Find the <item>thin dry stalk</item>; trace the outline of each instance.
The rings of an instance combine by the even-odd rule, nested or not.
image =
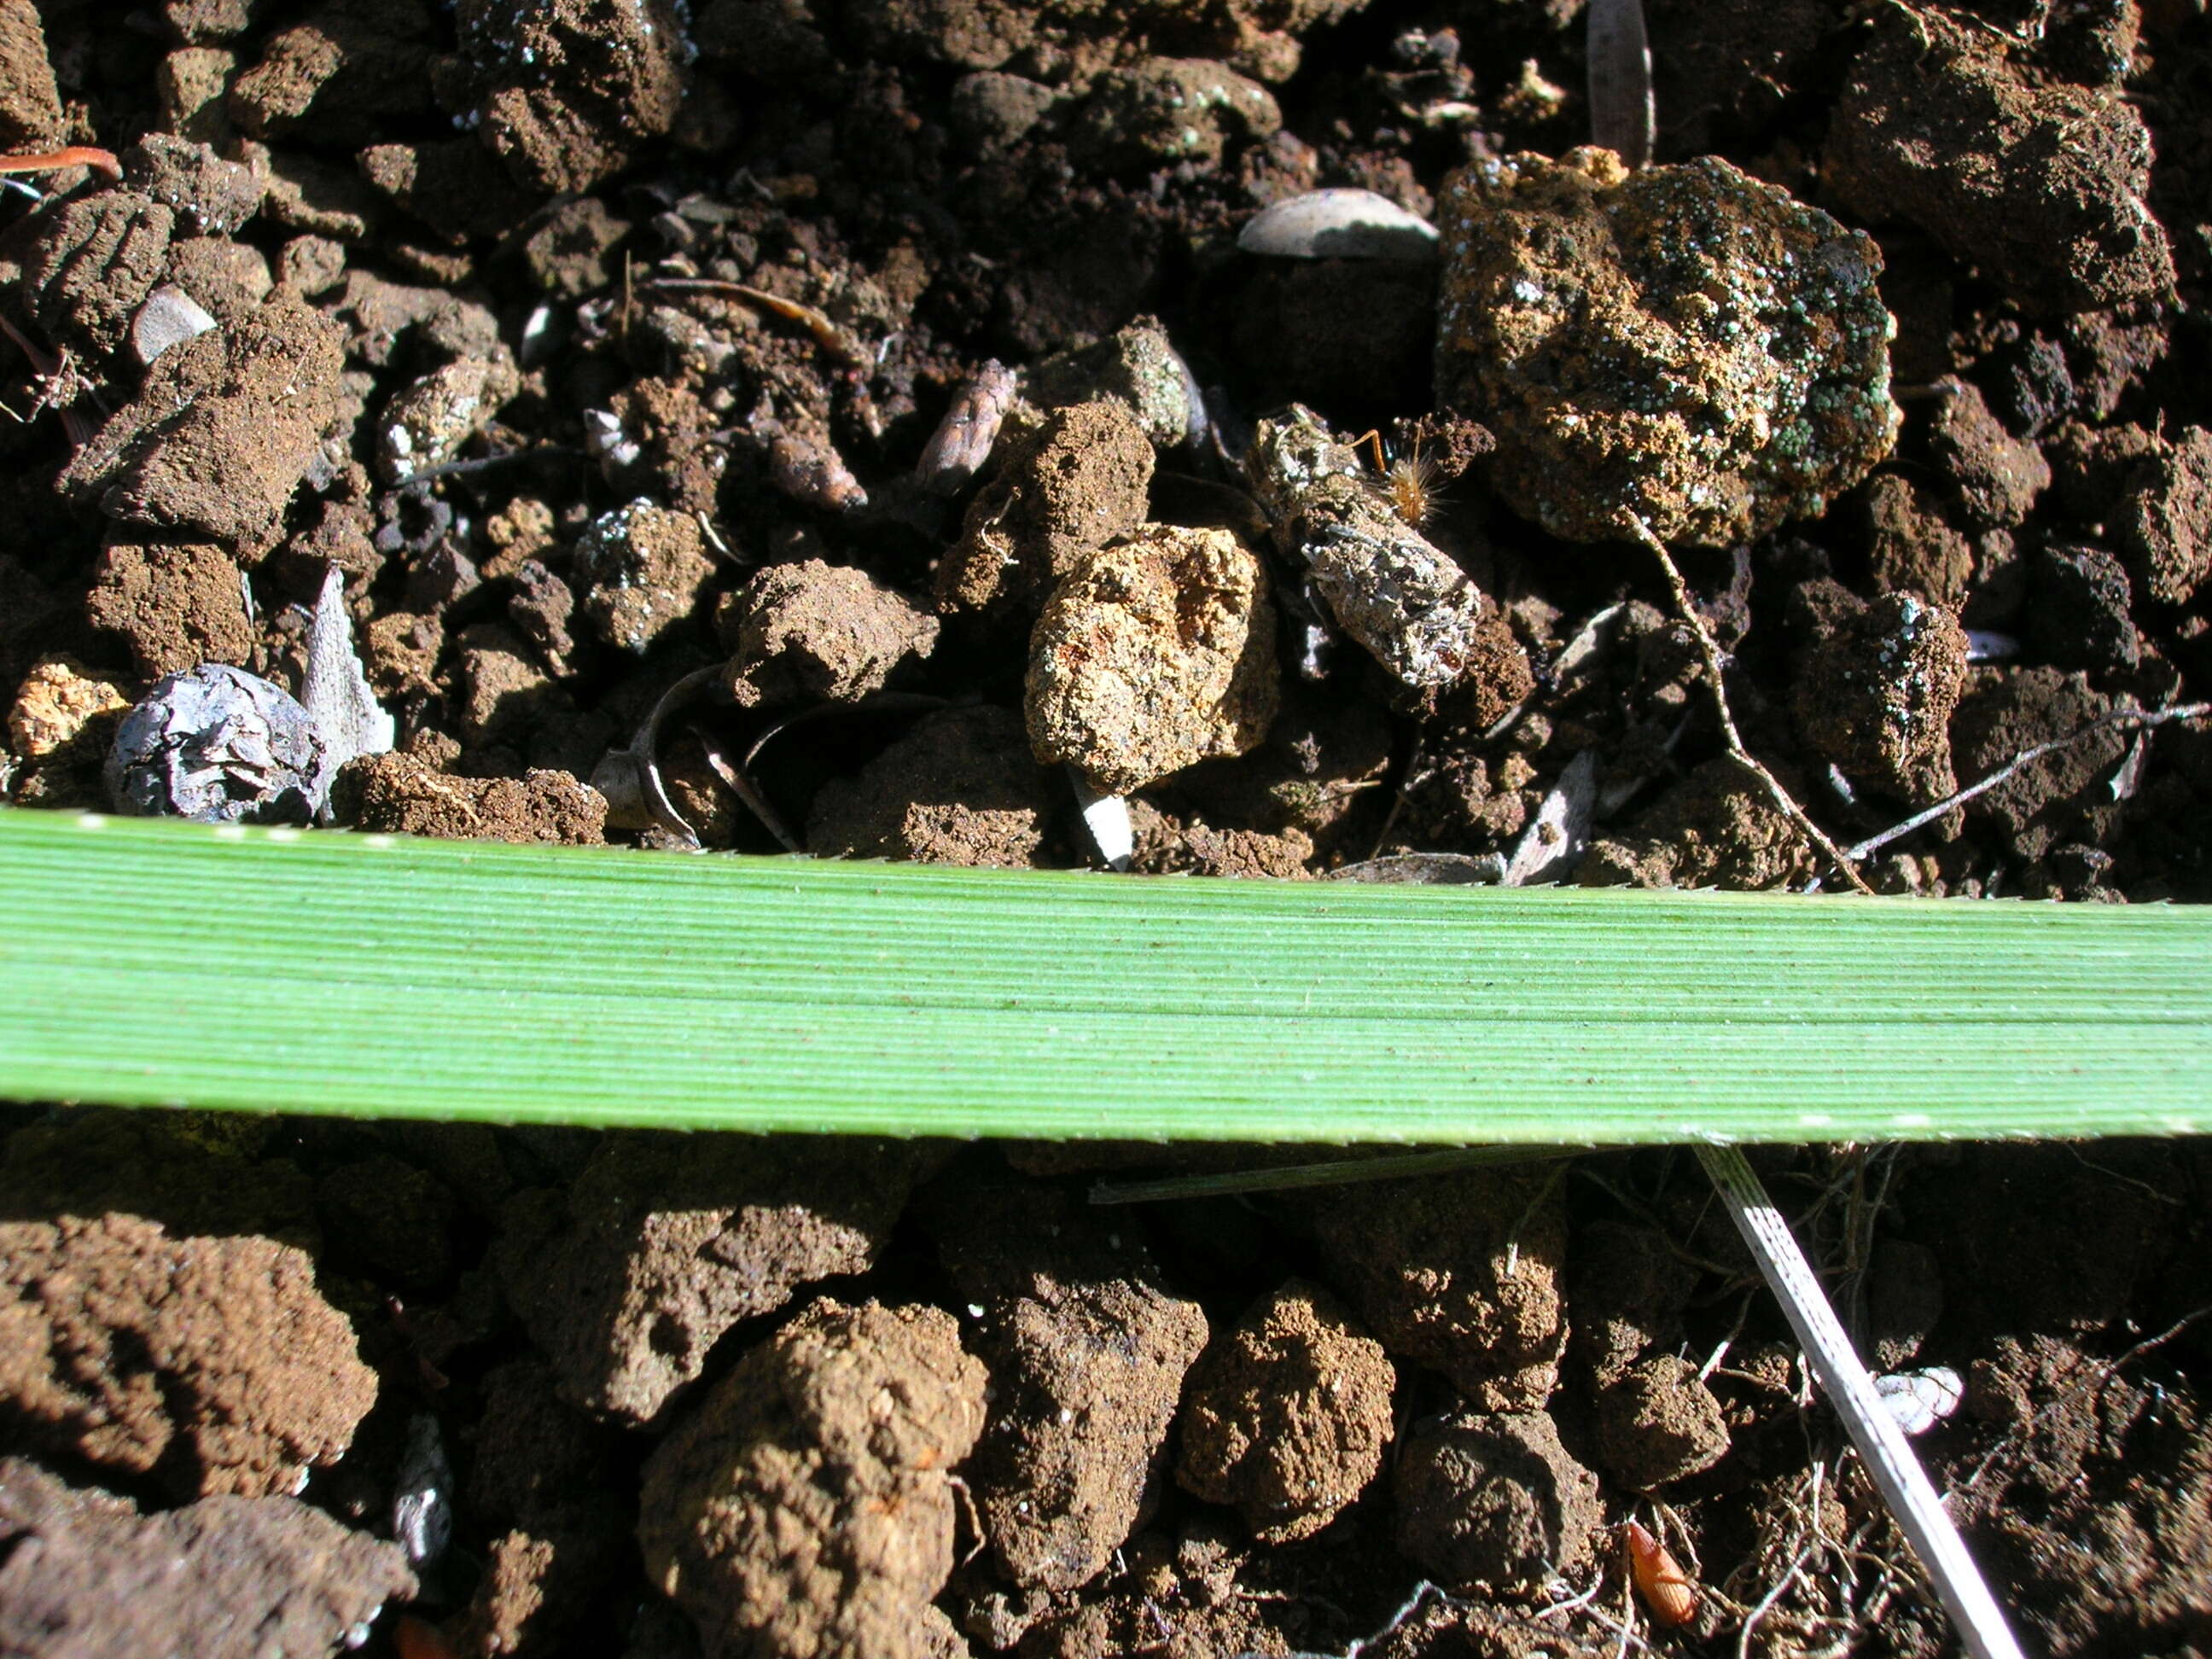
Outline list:
[[[2197,702],[2150,710],[2130,708],[2112,711],[2057,738],[2025,749],[1990,773],[1909,818],[1843,851],[1844,859],[1858,860],[1937,819],[1955,808],[2006,781],[2024,766],[2111,728],[2150,729],[2174,721],[2199,720],[2212,717],[2212,702]]]
[[[1668,584],[1675,608],[1692,632],[1703,660],[1729,757],[1756,777],[1777,808],[1835,865],[1858,893],[1872,896],[1874,890],[1859,873],[1852,859],[1799,805],[1769,770],[1747,750],[1726,699],[1722,653],[1696,608],[1686,583],[1667,548],[1640,515],[1625,512],[1622,516],[1656,558]]]
[[[2021,1650],[1917,1456],[1879,1395],[1792,1233],[1741,1152],[1732,1146],[1700,1146],[1698,1155],[1729,1210],[1731,1218],[1781,1303],[1789,1322],[1899,1528],[1924,1565],[1968,1652],[1978,1659],[2021,1659]]]

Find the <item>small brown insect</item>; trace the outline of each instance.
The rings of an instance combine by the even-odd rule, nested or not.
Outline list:
[[[1682,1626],[1694,1616],[1698,1603],[1695,1589],[1688,1577],[1661,1541],[1639,1523],[1631,1520],[1624,1524],[1624,1539],[1629,1571],[1656,1623],[1668,1628]]]

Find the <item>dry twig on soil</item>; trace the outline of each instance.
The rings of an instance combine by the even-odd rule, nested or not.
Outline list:
[[[1764,764],[1753,757],[1743,744],[1727,701],[1721,650],[1697,610],[1686,581],[1665,545],[1638,514],[1622,514],[1640,540],[1653,552],[1668,582],[1676,611],[1692,630],[1703,661],[1729,757],[1754,775],[1778,810],[1833,862],[1856,891],[1871,896],[1874,890],[1857,870],[1852,858],[1815,823]]]

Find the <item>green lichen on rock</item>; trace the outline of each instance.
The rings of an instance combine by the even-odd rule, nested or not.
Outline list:
[[[1665,541],[1719,545],[1752,539],[1790,518],[1815,516],[1889,453],[1900,417],[1889,395],[1887,347],[1893,326],[1876,289],[1881,256],[1869,238],[1714,157],[1631,173],[1611,151],[1584,148],[1555,161],[1529,154],[1471,165],[1449,179],[1438,211],[1443,255],[1436,379],[1441,400],[1492,428],[1498,441],[1488,477],[1509,504],[1562,538],[1591,541],[1624,537],[1632,512]]]

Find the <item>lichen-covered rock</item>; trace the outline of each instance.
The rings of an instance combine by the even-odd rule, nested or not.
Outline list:
[[[1861,605],[1839,589],[1836,611],[1808,623],[1813,636],[1800,654],[1791,694],[1799,734],[1814,753],[1839,769],[1850,781],[1915,805],[1930,804],[1955,789],[1948,724],[1966,684],[1967,641],[1965,631],[1951,611],[1899,592]]]
[[[609,644],[641,656],[669,627],[690,615],[714,569],[698,521],[689,514],[667,510],[641,498],[597,518],[577,541],[574,562],[580,580],[586,583],[578,608],[586,623]]]
[[[1197,1303],[1169,1293],[1147,1252],[1130,1237],[1107,1228],[1060,1188],[1033,1183],[994,1185],[947,1182],[926,1191],[920,1208],[958,1293],[977,1321],[969,1341],[991,1370],[990,1419],[965,1472],[981,1512],[983,1534],[1003,1571],[1018,1584],[1063,1592],[1088,1583],[1103,1571],[1146,1512],[1187,1373],[1208,1339],[1207,1320]]]
[[[2087,88],[2039,75],[2010,56],[2002,33],[1939,8],[1892,8],[1871,15],[1872,36],[1856,57],[1830,129],[1823,182],[1849,210],[1872,221],[1908,220],[2034,314],[2062,313],[2161,299],[2174,287],[2173,259],[2163,228],[2143,204],[2149,190],[2153,147],[2142,115],[2116,88]]]
[[[1489,479],[1515,509],[1571,541],[1623,538],[1632,513],[1667,541],[1726,545],[1755,538],[1788,518],[1815,515],[1890,451],[1900,417],[1889,396],[1889,319],[1875,286],[1883,262],[1871,239],[1714,157],[1631,173],[1611,151],[1584,148],[1555,161],[1528,154],[1471,165],[1451,176],[1438,210],[1443,248],[1437,366],[1439,398],[1498,433]]]
[[[928,1607],[952,1568],[956,1504],[950,1474],[970,1449],[983,1425],[986,1374],[981,1363],[962,1352],[953,1316],[934,1307],[848,1306],[824,1297],[748,1355],[654,1451],[644,1470],[637,1534],[649,1578],[693,1616],[708,1659],[762,1655],[838,1659],[922,1659],[933,1651]]]
[[[1031,637],[1025,709],[1032,749],[1042,762],[1071,763],[1103,791],[1123,793],[1206,758],[1245,753],[1262,741],[1277,707],[1274,613],[1259,559],[1229,531],[1153,525],[1130,538],[1082,555],[1050,593]]]
[[[1574,1572],[1589,1560],[1603,1516],[1596,1478],[1566,1451],[1549,1416],[1534,1412],[1491,1415],[1462,1413],[1425,1419],[1410,1428],[1395,1472],[1397,1543],[1401,1552],[1441,1584],[1452,1588],[1480,1583],[1500,1588]]]
[[[212,1496],[175,1510],[141,1516],[131,1502],[96,1490],[74,1488],[21,1458],[0,1460],[0,1651],[25,1659],[172,1653],[228,1659],[234,1655],[325,1655],[362,1641],[386,1600],[412,1596],[417,1585],[400,1547],[347,1528],[321,1510],[285,1497]]]
[[[112,1213],[93,1219],[0,1223],[0,1416],[15,1433],[131,1476],[153,1475],[182,1495],[291,1493],[313,1466],[336,1462],[377,1396],[376,1375],[359,1360],[350,1325],[316,1290],[314,1264],[301,1250],[257,1237],[171,1238],[156,1222]]]
[[[1321,1530],[1374,1479],[1393,1431],[1392,1397],[1396,1375],[1380,1343],[1364,1334],[1335,1297],[1316,1286],[1292,1279],[1255,1305],[1234,1328],[1217,1339],[1193,1369],[1182,1426],[1176,1480],[1194,1496],[1236,1507],[1258,1540],[1271,1543],[1293,1542]]]
[[[805,1140],[640,1133],[609,1139],[564,1194],[547,1188],[520,1194],[505,1208],[494,1256],[510,1297],[537,1343],[554,1361],[564,1396],[587,1409],[642,1423],[653,1418],[678,1389],[700,1376],[714,1344],[741,1320],[776,1310],[804,1284],[871,1267],[919,1170],[913,1144],[842,1142],[829,1151]]]
[[[899,673],[928,657],[941,628],[938,619],[858,568],[808,560],[757,571],[724,605],[718,626],[733,651],[726,669],[732,699],[744,707],[823,701],[853,702],[883,689]]]
[[[338,414],[343,331],[294,298],[278,295],[241,325],[210,330],[162,353],[149,371],[138,397],[112,416],[61,474],[59,488],[123,522],[181,532],[198,531],[252,556],[274,541],[285,508]]]
[[[936,593],[940,610],[1035,605],[1080,553],[1134,531],[1145,520],[1154,462],[1153,447],[1135,412],[1119,398],[1101,398],[1054,410],[1024,439],[1003,442],[997,468],[968,509],[961,540],[940,563]]]
[[[1489,1411],[1530,1410],[1542,1406],[1554,1388],[1568,1328],[1559,1285],[1565,1254],[1565,1213],[1548,1170],[1538,1166],[1327,1189],[1316,1195],[1312,1212],[1329,1272],[1390,1352],[1441,1370],[1478,1407]]]

